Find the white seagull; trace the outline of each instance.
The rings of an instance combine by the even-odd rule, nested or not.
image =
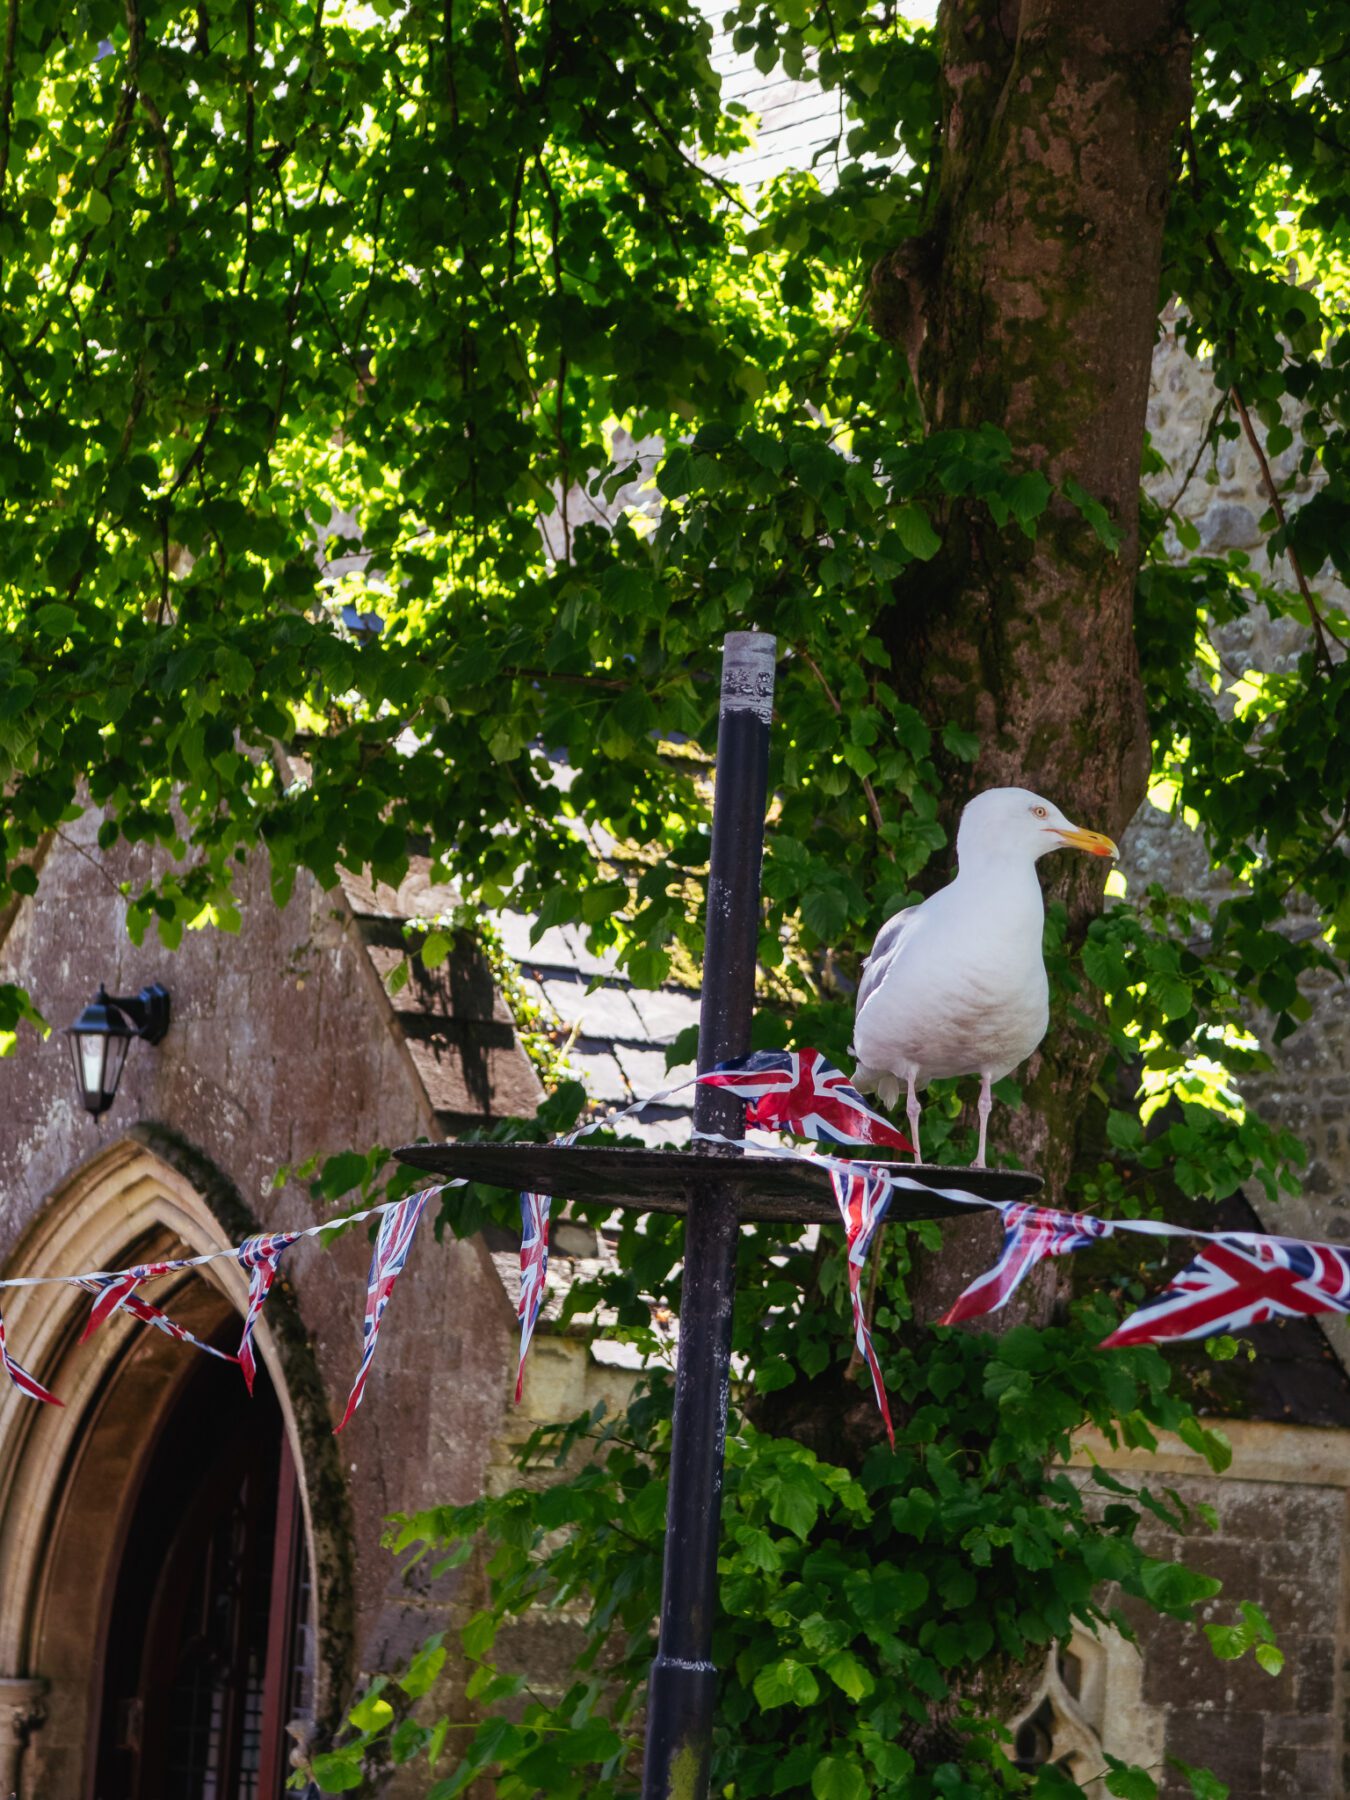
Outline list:
[[[1024,788],[996,788],[976,796],[963,810],[957,837],[958,875],[944,888],[914,908],[899,912],[882,928],[865,963],[857,998],[854,1039],[855,1085],[894,1107],[903,1081],[915,1160],[920,1160],[918,1090],[934,1078],[980,1075],[979,1144],[974,1166],[984,1167],[992,1083],[1018,1067],[1040,1044],[1048,1024],[1048,987],[1043,958],[1044,903],[1034,864],[1043,854],[1067,846],[1112,859],[1119,854],[1111,838],[1073,825],[1056,806]]]

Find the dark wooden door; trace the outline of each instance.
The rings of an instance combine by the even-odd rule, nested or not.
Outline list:
[[[258,1392],[250,1402],[237,1369],[203,1359],[143,1469],[109,1617],[94,1800],[280,1800],[285,1782],[286,1723],[307,1707],[308,1591],[296,1477],[276,1400],[259,1371]]]

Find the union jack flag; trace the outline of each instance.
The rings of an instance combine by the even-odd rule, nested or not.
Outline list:
[[[848,1256],[847,1269],[857,1348],[867,1363],[873,1382],[876,1398],[892,1449],[894,1445],[894,1433],[883,1381],[865,1316],[861,1293],[861,1277],[869,1245],[886,1212],[892,1193],[892,1181],[884,1167],[860,1163],[853,1167],[831,1165],[830,1178],[845,1230]]]
[[[35,1400],[59,1406],[64,1404],[25,1370],[9,1353],[6,1344],[3,1317],[0,1315],[0,1363],[12,1384],[22,1393]]]
[[[860,1144],[886,1145],[912,1151],[908,1138],[868,1104],[843,1074],[813,1048],[798,1051],[762,1050],[717,1064],[713,1070],[698,1077],[700,1083],[725,1089],[749,1101],[748,1125],[786,1129],[798,1136],[844,1146]]]
[[[522,1235],[520,1251],[520,1285],[518,1307],[521,1333],[515,1401],[518,1405],[522,1396],[525,1358],[536,1324],[543,1298],[548,1259],[550,1196],[528,1192],[521,1192]]]
[[[1113,1224],[1083,1213],[1068,1213],[1021,1202],[1003,1205],[1004,1243],[997,1263],[968,1286],[938,1323],[948,1325],[998,1310],[1003,1307],[1027,1274],[1046,1257],[1062,1257],[1113,1234]]]
[[[1139,1309],[1102,1342],[1104,1348],[1204,1337],[1220,1331],[1237,1331],[1278,1318],[1350,1311],[1350,1249],[1278,1238],[1261,1238],[1244,1234],[1222,1237],[1202,1249],[1165,1291]]]
[[[120,1310],[135,1311],[131,1303],[136,1296],[135,1291],[142,1283],[170,1272],[174,1265],[167,1262],[145,1265],[137,1265],[127,1270],[85,1278],[80,1284],[96,1296],[89,1318],[79,1340],[82,1344],[106,1320]]]
[[[237,1250],[238,1261],[249,1274],[249,1290],[240,1345],[237,1356],[249,1393],[253,1393],[256,1370],[256,1361],[252,1342],[256,1323],[278,1273],[280,1257],[299,1237],[301,1233],[273,1233],[250,1237]]]
[[[360,1403],[377,1344],[379,1329],[395,1283],[406,1262],[416,1228],[428,1199],[439,1188],[429,1187],[408,1197],[383,1213],[369,1270],[363,1333],[363,1351],[361,1363],[342,1419],[335,1429],[335,1434],[345,1427]]]
[[[97,1326],[118,1309],[157,1329],[177,1341],[191,1344],[208,1354],[230,1362],[237,1360],[233,1355],[205,1342],[135,1291],[136,1282],[129,1280],[134,1274],[139,1282],[170,1271],[180,1265],[168,1264],[142,1265],[139,1271],[131,1270],[108,1275],[80,1278],[79,1285],[97,1296],[90,1320],[81,1336],[82,1343]]]

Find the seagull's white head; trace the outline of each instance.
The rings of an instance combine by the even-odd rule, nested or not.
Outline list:
[[[1033,861],[1051,851],[1067,847],[1114,859],[1120,854],[1110,837],[1073,825],[1054,804],[1023,788],[998,788],[984,791],[969,802],[962,813],[957,838],[957,861],[964,867],[976,861],[1002,860]]]

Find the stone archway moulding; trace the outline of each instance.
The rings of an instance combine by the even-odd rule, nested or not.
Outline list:
[[[6,1384],[0,1394],[0,1677],[46,1679],[48,1723],[28,1750],[45,1789],[81,1792],[96,1724],[89,1696],[97,1690],[103,1620],[99,1610],[120,1556],[130,1503],[127,1496],[191,1369],[193,1351],[127,1318],[113,1318],[89,1343],[75,1348],[88,1312],[89,1296],[78,1289],[55,1286],[12,1290],[6,1295],[6,1328],[12,1348],[37,1378],[57,1389],[63,1408],[37,1405]],[[14,1276],[120,1267],[186,1246],[193,1255],[228,1248],[232,1240],[190,1179],[141,1143],[125,1138],[109,1146],[58,1188],[20,1239],[3,1272]],[[232,1259],[163,1282],[155,1296],[199,1335],[208,1335],[243,1310],[248,1287],[244,1273]],[[313,1535],[300,1432],[277,1344],[263,1320],[255,1339],[274,1386],[297,1469],[312,1557]]]

